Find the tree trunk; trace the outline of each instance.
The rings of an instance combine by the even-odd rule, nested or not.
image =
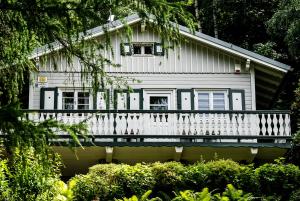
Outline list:
[[[218,38],[218,29],[217,22],[216,9],[217,11],[216,4],[216,0],[213,0],[213,21],[214,33],[214,37],[217,38]]]
[[[194,0],[194,4],[195,14],[198,24],[198,31],[201,32],[202,32],[202,28],[201,23],[199,12],[199,5],[198,0]]]

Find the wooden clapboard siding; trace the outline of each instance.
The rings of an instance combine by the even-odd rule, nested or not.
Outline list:
[[[122,67],[118,68],[114,68],[110,66],[107,66],[107,71],[112,72],[159,72],[196,73],[233,73],[235,63],[242,63],[241,59],[237,57],[200,43],[192,39],[185,40],[180,43],[182,44],[174,49],[168,49],[168,55],[162,56],[121,56],[120,52],[121,34],[120,32],[113,32],[111,35],[111,43],[114,55],[108,50],[102,50],[102,54],[109,59],[113,60],[116,64],[121,64]],[[53,57],[46,56],[43,60],[44,64],[40,67],[40,71],[56,71],[60,72],[69,71],[80,71],[81,67],[77,58],[74,58],[70,65],[67,63],[65,58],[56,53]],[[140,26],[134,26],[132,38],[132,42],[161,42],[158,35],[152,31],[147,30],[144,32],[140,32]],[[105,43],[104,38],[98,38],[99,43]],[[57,64],[57,69],[54,68],[54,64]]]
[[[128,77],[129,83],[133,88],[154,89],[184,89],[182,88],[191,89],[241,89],[245,90],[245,96],[246,110],[251,110],[252,108],[251,88],[250,81],[250,74],[201,74],[197,73],[193,74],[176,74],[172,73],[160,74],[155,73],[133,74],[126,74],[112,73],[112,75]],[[90,86],[88,82],[81,80],[80,73],[41,73],[39,74],[48,77],[48,87],[71,88],[78,88],[82,87],[84,81],[86,88]],[[39,109],[40,97],[40,89],[35,87],[33,89],[33,100],[32,109]],[[141,83],[133,82],[132,84],[131,79],[136,79],[141,81]]]

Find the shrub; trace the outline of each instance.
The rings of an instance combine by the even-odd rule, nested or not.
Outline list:
[[[173,191],[177,191],[185,189],[185,184],[184,180],[185,172],[186,168],[180,163],[176,162],[172,162],[162,163],[157,162],[157,163],[152,164],[151,167],[155,180],[155,185],[154,190],[157,192],[161,191],[162,192],[167,193],[169,196]]]
[[[72,179],[69,183],[74,183],[74,186],[70,185],[73,193],[74,201],[88,201],[92,200],[97,197],[100,196],[104,197],[107,193],[106,188],[104,187],[108,186],[98,177],[93,177],[90,175],[78,175],[73,178]]]
[[[287,197],[288,199],[290,193],[300,188],[300,171],[298,167],[294,165],[290,164],[283,164],[279,161],[276,162],[278,163],[272,164],[265,164],[257,168],[255,172],[257,175],[258,182],[260,183],[261,189],[262,194],[267,195],[274,195],[274,194],[282,197],[282,199],[287,200]]]
[[[232,183],[235,179],[236,175],[239,175],[241,168],[241,166],[237,163],[231,160],[216,160],[218,161],[213,161],[206,163],[206,167],[209,171],[208,172],[206,183],[206,186],[211,189],[217,189],[222,191],[226,188],[227,184],[228,184]]]
[[[121,165],[120,171],[116,172],[115,178],[116,180],[123,190],[126,196],[135,194],[139,196],[143,194],[147,189],[151,189],[154,187],[155,181],[153,174],[149,166],[140,164],[138,164],[134,166],[125,165]]]
[[[171,200],[175,193],[185,190],[195,190],[207,187],[215,192],[225,192],[221,196],[232,196],[244,193],[235,189],[227,184],[232,184],[245,192],[249,192],[258,197],[262,197],[265,200],[285,200],[292,199],[297,200],[300,193],[296,191],[300,188],[300,169],[292,164],[286,165],[278,162],[274,164],[266,164],[254,169],[253,165],[244,166],[230,160],[218,160],[205,163],[201,162],[191,165],[185,166],[180,163],[176,162],[145,164],[137,164],[133,166],[121,164],[117,165],[113,164],[101,165],[97,165],[92,167],[87,175],[78,175],[71,180],[75,182],[73,189],[73,194],[76,200],[90,200],[98,196],[102,200],[112,200],[115,198],[129,197],[134,194],[138,198],[142,196],[145,191],[149,189],[153,190],[153,195],[161,197],[164,200]],[[192,191],[186,194],[193,195]],[[288,195],[294,191],[293,196]]]
[[[237,187],[238,189],[242,189],[246,192],[251,192],[255,195],[260,195],[260,190],[259,192],[260,186],[260,185],[258,181],[257,176],[255,173],[255,170],[252,164],[247,166],[240,166],[240,168],[237,174],[235,175],[235,179],[232,181],[233,185]]]
[[[192,165],[188,166],[187,165],[185,176],[185,182],[188,187],[192,190],[202,189],[202,188],[206,187],[206,183],[208,178],[209,170],[204,162],[199,162]]]

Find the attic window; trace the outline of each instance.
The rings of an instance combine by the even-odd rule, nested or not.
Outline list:
[[[161,43],[146,43],[140,42],[142,43],[134,43],[128,44],[130,43],[125,43],[121,44],[121,55],[126,56],[132,55],[141,56],[145,55],[146,56],[156,55],[157,56],[163,56],[164,54],[164,50]]]
[[[153,45],[145,45],[144,48],[144,54],[153,54]]]
[[[153,44],[148,44],[140,43],[136,43],[138,44],[133,44],[133,54],[136,55],[153,55]]]
[[[142,46],[137,44],[133,44],[133,51],[134,55],[138,55],[142,54]]]

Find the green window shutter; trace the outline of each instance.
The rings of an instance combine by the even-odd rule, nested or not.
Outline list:
[[[40,109],[44,109],[45,107],[45,91],[53,91],[54,93],[54,109],[57,109],[58,101],[58,88],[56,87],[52,87],[54,88],[41,88],[40,93]]]
[[[177,108],[178,110],[182,110],[183,106],[182,108],[182,93],[185,92],[189,92],[190,94],[190,98],[191,110],[194,110],[194,90],[192,89],[177,89]]]
[[[241,106],[242,110],[245,110],[245,90],[239,89],[230,89],[229,92],[229,109],[232,110],[234,109],[233,106],[234,103],[232,102],[234,101],[233,98],[234,98],[233,95],[235,93],[240,93],[241,95],[241,104],[242,104]]]
[[[133,89],[133,93],[139,93],[139,109],[142,110],[143,110],[143,89]],[[130,107],[130,93],[128,93],[127,98],[127,108],[129,111]]]
[[[109,110],[110,107],[109,94],[110,96],[109,89],[104,89],[102,90],[97,91],[100,92],[105,92],[104,96],[106,105],[106,110]],[[94,94],[93,101],[93,109],[98,109],[97,106],[97,100],[98,96],[97,98],[97,92],[95,96]]]
[[[154,55],[160,56],[164,56],[165,51],[163,47],[163,44],[161,43],[154,43]]]
[[[128,99],[129,95],[128,97],[129,93],[128,90],[123,90],[117,89],[115,90],[114,91],[114,96],[113,98],[114,102],[113,100],[114,104],[114,109],[116,109],[117,111],[118,107],[118,93],[125,93],[126,95],[126,102],[125,100],[126,105],[126,109],[128,109]]]
[[[128,56],[132,55],[132,45],[129,43],[120,43],[120,47],[121,55],[124,56]],[[129,48],[129,51],[126,51],[127,48]]]

